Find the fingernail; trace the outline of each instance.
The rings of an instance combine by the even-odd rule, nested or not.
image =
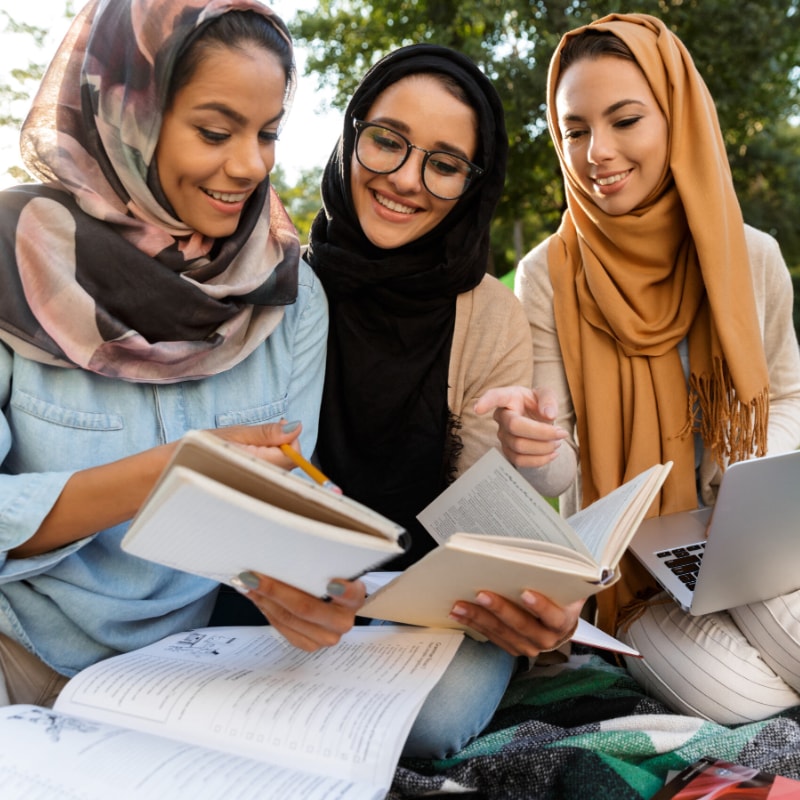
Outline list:
[[[293,432],[302,424],[298,421],[293,421],[291,422],[287,422],[282,425],[282,432],[288,434]]]
[[[489,607],[492,601],[491,597],[487,594],[483,592],[479,592],[476,597],[476,603],[484,607]]]
[[[533,607],[537,605],[538,600],[536,596],[531,592],[526,590],[522,593],[521,597],[524,603],[529,607]]]
[[[258,577],[253,572],[243,572],[232,578],[230,582],[236,590],[244,594],[245,594],[254,589],[258,588],[260,582]]]
[[[346,589],[346,585],[338,581],[332,581],[327,584],[326,593],[330,596],[335,596],[337,597],[343,595]]]
[[[455,618],[463,618],[466,614],[466,610],[463,606],[459,605],[455,605],[451,610],[449,616]]]
[[[542,411],[547,418],[555,419],[557,412],[556,407],[547,405],[542,408]]]

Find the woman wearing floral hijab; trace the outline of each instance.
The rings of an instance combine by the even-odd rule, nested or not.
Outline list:
[[[289,106],[295,78],[291,40],[282,21],[256,0],[93,0],[78,14],[43,81],[22,132],[22,157],[41,182],[0,192],[0,392],[3,414],[0,418],[0,657],[5,683],[0,682],[0,701],[48,704],[66,677],[107,656],[142,646],[170,633],[210,621],[217,584],[127,556],[118,546],[125,529],[170,456],[174,441],[190,429],[220,429],[219,436],[254,447],[266,458],[289,467],[276,445],[297,439],[299,426],[278,424],[285,416],[306,422],[300,440],[308,453],[314,448],[325,351],[326,302],[314,274],[300,262],[297,236],[269,182],[279,128]],[[347,599],[318,606],[323,629]]]
[[[566,514],[592,502],[654,463],[672,461],[674,465],[651,514],[663,514],[713,504],[721,471],[734,461],[792,450],[800,446],[800,355],[793,327],[791,280],[775,240],[743,223],[712,98],[683,43],[659,20],[651,16],[614,14],[565,35],[551,61],[548,85],[548,120],[564,177],[568,209],[557,232],[522,259],[516,291],[526,308],[533,336],[535,376],[558,391],[561,425],[575,435],[580,453],[580,481],[561,501]],[[633,557],[625,557],[622,581],[597,597],[601,624],[631,642],[645,658],[628,660],[630,670],[646,688],[674,709],[728,723],[759,719],[800,702],[800,593],[700,618],[689,616],[659,591]],[[525,450],[505,428],[512,415],[508,414],[502,435],[511,449]]]

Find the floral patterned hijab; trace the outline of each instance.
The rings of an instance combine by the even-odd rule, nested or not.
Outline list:
[[[158,184],[154,157],[172,71],[185,46],[215,17],[233,11],[253,11],[267,19],[292,48],[284,23],[258,0],[91,0],[75,19],[44,78],[22,130],[21,149],[26,166],[42,183],[15,187],[0,193],[0,338],[22,356],[59,366],[76,367],[125,380],[164,383],[200,378],[227,370],[247,357],[275,328],[283,317],[283,306],[296,299],[299,246],[296,232],[267,178],[249,200],[235,233],[214,241],[187,227],[173,213]],[[290,102],[294,87],[293,68],[286,89],[285,106]]]

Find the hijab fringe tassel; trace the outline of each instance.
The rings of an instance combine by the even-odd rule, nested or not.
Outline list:
[[[692,430],[700,433],[705,446],[710,449],[717,464],[724,470],[727,464],[747,459],[754,456],[759,457],[766,453],[769,400],[769,390],[766,386],[750,403],[742,403],[738,398],[727,366],[721,358],[714,358],[713,375],[690,375],[689,406],[695,411],[690,422]]]

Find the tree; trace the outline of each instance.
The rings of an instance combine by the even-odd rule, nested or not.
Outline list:
[[[322,168],[314,168],[307,170],[302,170],[297,178],[290,183],[285,177],[280,167],[276,166],[271,175],[271,181],[299,233],[301,243],[307,242],[311,224],[321,206],[320,186],[322,175]]]
[[[307,48],[306,75],[316,77],[318,85],[334,87],[333,105],[342,109],[362,74],[380,57],[398,46],[418,42],[433,42],[453,47],[472,57],[493,80],[504,103],[511,150],[506,191],[498,209],[493,231],[493,255],[498,275],[512,268],[521,254],[515,236],[526,250],[556,228],[563,206],[560,176],[545,122],[545,85],[550,56],[563,33],[613,11],[639,11],[661,17],[687,44],[715,99],[737,188],[741,194],[746,218],[788,237],[781,243],[790,262],[800,265],[800,247],[776,217],[775,203],[760,205],[766,197],[756,189],[768,179],[772,198],[800,199],[800,177],[794,169],[765,168],[768,161],[798,163],[800,144],[784,121],[797,116],[800,51],[800,0],[747,0],[734,4],[724,0],[593,0],[382,0],[321,0],[314,11],[299,11],[291,26],[297,41]]]
[[[10,75],[11,83],[0,85],[0,127],[18,129],[23,121],[20,109],[24,108],[43,75],[46,67],[44,63],[29,60],[26,66],[12,69]],[[31,40],[36,48],[42,49],[48,30],[39,27],[16,22],[7,11],[0,10],[0,21],[5,32],[17,35],[23,40]],[[32,180],[25,170],[18,166],[12,166],[6,172],[17,182],[27,182]]]

